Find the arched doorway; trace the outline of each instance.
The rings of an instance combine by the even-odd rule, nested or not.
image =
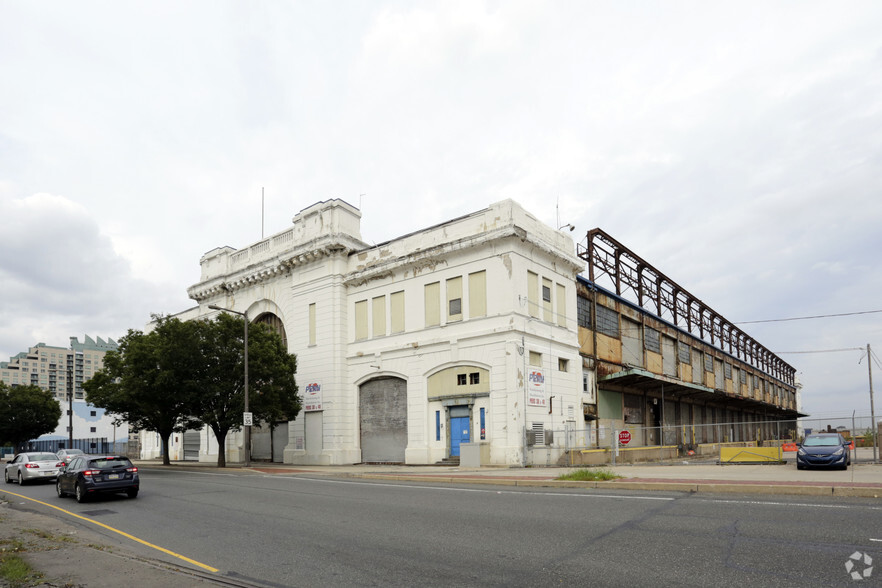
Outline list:
[[[379,377],[362,384],[359,389],[360,438],[362,463],[404,463],[407,444],[407,385],[405,380],[393,377]]]
[[[277,463],[283,462],[284,449],[288,444],[289,440],[288,421],[272,423],[267,427],[261,426],[252,429],[252,457],[256,459],[267,459]],[[263,324],[268,326],[281,337],[284,349],[288,350],[288,344],[286,332],[282,319],[272,312],[264,312],[251,322],[255,324]]]
[[[252,322],[256,324],[266,324],[274,331],[279,334],[282,339],[285,349],[288,349],[288,342],[285,328],[281,318],[272,313],[267,312],[260,315],[255,319]]]

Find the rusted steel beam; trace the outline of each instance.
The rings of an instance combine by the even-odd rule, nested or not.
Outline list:
[[[599,228],[588,231],[584,245],[580,243],[577,247],[577,255],[587,262],[589,279],[595,284],[604,277],[611,281],[613,292],[622,297],[627,289],[632,290],[637,305],[664,319],[668,316],[675,326],[684,327],[686,331],[737,357],[746,363],[791,385],[795,384],[795,368],[784,362],[778,357],[651,265]]]

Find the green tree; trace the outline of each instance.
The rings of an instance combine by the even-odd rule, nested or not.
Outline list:
[[[83,385],[88,401],[125,421],[136,431],[145,430],[158,433],[163,443],[163,464],[170,465],[169,440],[173,433],[201,427],[202,423],[194,417],[195,398],[201,392],[199,379],[203,372],[203,362],[200,352],[198,323],[167,317],[153,317],[157,320],[155,329],[146,334],[137,330],[131,330],[120,339],[117,351],[108,352],[104,358],[104,367]]]
[[[201,345],[204,373],[200,380],[201,385],[195,415],[212,429],[218,443],[218,467],[226,467],[226,458],[224,449],[227,433],[241,429],[244,409],[244,319],[222,312],[213,321],[200,321]],[[256,422],[264,421],[271,424],[296,418],[301,406],[295,377],[297,365],[296,356],[288,352],[280,336],[265,324],[249,323],[248,343],[249,379],[249,408]]]
[[[29,440],[54,431],[58,425],[62,413],[59,403],[50,392],[33,385],[10,387],[0,381],[0,440],[12,444],[17,450]]]

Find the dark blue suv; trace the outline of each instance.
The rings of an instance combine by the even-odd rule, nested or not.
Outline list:
[[[103,493],[125,493],[131,498],[135,498],[139,491],[140,484],[138,470],[126,456],[104,456],[82,455],[73,457],[70,463],[63,466],[60,471],[56,480],[56,489],[59,497],[63,497],[69,494],[74,494],[78,502],[84,502],[93,496]]]

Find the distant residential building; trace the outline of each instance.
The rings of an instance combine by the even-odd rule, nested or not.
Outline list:
[[[72,394],[74,438],[106,438],[110,441],[126,439],[128,432],[127,425],[114,426],[112,418],[106,415],[104,409],[95,407],[86,402],[82,385],[103,367],[103,361],[106,353],[119,347],[113,339],[93,339],[86,334],[82,343],[77,337],[71,337],[69,348],[50,346],[42,342],[10,358],[9,362],[0,362],[0,380],[12,387],[34,385],[51,392],[61,404],[62,416],[54,433],[41,436],[38,440],[55,439],[68,439],[70,422],[68,396]]]

